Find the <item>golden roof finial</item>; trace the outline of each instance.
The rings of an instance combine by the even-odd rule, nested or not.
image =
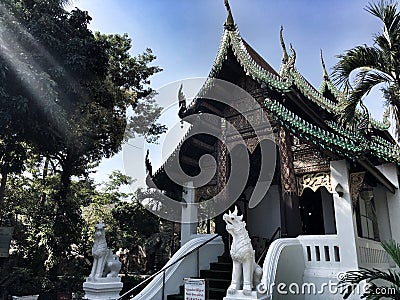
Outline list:
[[[224,25],[225,29],[230,30],[234,30],[235,28],[235,26],[232,14],[228,0],[224,0],[225,5],[228,12],[228,16],[226,21]]]
[[[283,26],[281,26],[280,31],[280,40],[283,52],[283,54],[282,63],[286,63],[288,62],[289,56],[288,56],[285,44],[283,37]]]
[[[320,56],[322,65],[323,71],[324,80],[329,80],[329,76],[326,69],[325,62],[324,62],[322,49],[320,49]]]

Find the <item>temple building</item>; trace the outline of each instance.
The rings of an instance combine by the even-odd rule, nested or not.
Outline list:
[[[340,113],[339,104],[346,96],[330,80],[321,55],[323,78],[319,89],[314,88],[295,67],[296,53],[292,46],[287,50],[281,29],[280,35],[283,53],[282,65],[279,71],[274,70],[240,35],[227,2],[228,17],[225,23],[221,43],[209,77],[228,82],[247,92],[259,105],[255,110],[249,105],[246,112],[247,98],[237,98],[234,106],[207,98],[207,83],[190,105],[186,105],[183,92],[179,93],[180,107],[179,116],[191,120],[191,131],[197,127],[195,115],[213,115],[219,118],[210,118],[208,126],[218,133],[214,136],[206,133],[191,135],[180,143],[162,167],[149,175],[150,186],[181,202],[200,203],[216,196],[228,198],[242,213],[263,271],[263,282],[271,299],[327,299],[328,290],[310,295],[291,293],[282,296],[271,286],[278,283],[314,283],[318,291],[324,283],[337,282],[337,274],[362,267],[385,269],[393,267],[379,242],[392,239],[400,243],[400,198],[398,172],[400,161],[400,149],[388,130],[390,126],[387,112],[382,121],[373,119],[364,106],[357,112],[353,126],[343,126],[336,120]],[[165,299],[179,299],[179,287],[187,277],[200,277],[209,279],[209,299],[222,299],[226,294],[230,271],[223,268],[229,264],[222,255],[230,242],[220,213],[215,219],[215,233],[220,236],[207,243],[214,234],[197,235],[196,224],[182,224],[182,248],[174,255],[169,264],[188,253],[192,253],[168,269],[153,280],[135,299]],[[232,192],[224,189],[229,180],[231,163],[237,147],[243,146],[238,140],[243,140],[249,159],[249,175],[240,194],[230,198]],[[194,189],[189,182],[178,183],[170,178],[167,169],[177,161],[186,175],[196,177],[201,170],[199,159],[205,155],[210,155],[216,160],[216,172],[207,183]],[[261,167],[265,148],[273,156],[275,166],[273,174],[266,174]],[[268,187],[254,206],[250,205],[256,190],[264,185],[257,186],[265,175]],[[343,299],[339,293],[330,295],[329,299]],[[263,118],[267,119],[268,127],[263,127]],[[228,124],[235,129],[235,133],[230,132]]]

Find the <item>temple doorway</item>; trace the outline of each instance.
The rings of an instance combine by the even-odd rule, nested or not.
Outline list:
[[[319,192],[314,192],[310,189],[305,189],[302,195],[299,199],[300,212],[301,216],[302,228],[302,234],[307,235],[320,235],[325,234],[324,222],[323,217],[322,201],[321,196]]]
[[[303,235],[313,235],[336,234],[336,227],[333,200],[332,194],[327,191],[325,187],[321,187],[316,191],[309,189],[305,189],[299,198],[299,202]]]

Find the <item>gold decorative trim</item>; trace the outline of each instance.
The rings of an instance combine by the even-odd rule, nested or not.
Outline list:
[[[298,196],[301,196],[306,188],[309,188],[315,192],[321,187],[326,187],[329,192],[332,192],[332,189],[330,172],[318,172],[320,173],[307,174],[300,176],[297,177]]]
[[[259,143],[259,141],[257,137],[253,137],[253,138],[246,139],[245,142],[247,146],[247,147],[251,154],[253,154],[253,153],[255,149]]]
[[[350,176],[350,192],[351,198],[353,205],[356,204],[358,200],[358,196],[363,185],[366,172],[358,172],[356,173],[351,173]]]

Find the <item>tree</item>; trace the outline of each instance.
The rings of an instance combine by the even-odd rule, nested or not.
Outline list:
[[[38,157],[28,157],[24,174],[13,174],[8,177],[10,182],[5,192],[4,209],[18,216],[15,224],[14,240],[12,248],[12,257],[16,264],[12,270],[1,270],[0,280],[4,279],[1,275],[12,273],[12,285],[10,289],[17,295],[23,295],[27,293],[41,293],[60,288],[70,288],[74,291],[80,291],[85,277],[90,273],[91,249],[93,245],[94,225],[102,220],[106,223],[107,246],[115,252],[121,248],[128,251],[121,258],[123,262],[123,272],[130,276],[134,273],[145,270],[148,259],[147,254],[152,251],[151,246],[151,240],[154,235],[159,233],[160,220],[139,203],[142,192],[125,192],[120,188],[132,183],[132,178],[116,171],[111,174],[106,182],[98,185],[89,177],[73,178],[71,186],[70,200],[82,209],[82,221],[76,224],[74,228],[78,236],[72,245],[55,237],[53,224],[57,214],[57,203],[53,200],[58,192],[58,183],[61,175],[49,168],[45,182],[43,178],[44,164]],[[63,250],[61,255],[55,249],[54,243],[62,244]],[[38,199],[45,199],[38,206]],[[125,280],[137,280],[126,276]]]
[[[390,108],[395,121],[397,135],[399,138],[400,122],[400,14],[397,8],[397,1],[387,0],[382,0],[377,3],[371,3],[366,7],[366,11],[381,20],[383,24],[383,32],[374,35],[374,46],[361,45],[346,51],[344,54],[338,55],[339,61],[334,67],[333,75],[336,82],[343,87],[345,91],[348,91],[348,99],[341,104],[342,109],[342,113],[339,118],[342,123],[347,123],[351,124],[354,118],[357,105],[361,102],[363,97],[367,95],[373,87],[383,84],[381,88],[385,101],[385,105]]]
[[[44,156],[56,161],[61,169],[60,199],[65,201],[71,176],[82,174],[88,165],[105,157],[109,157],[119,151],[127,123],[126,113],[129,107],[136,108],[153,92],[148,86],[150,76],[160,71],[158,67],[148,66],[155,58],[150,49],[137,57],[130,57],[131,40],[125,35],[108,35],[94,34],[86,27],[91,19],[87,13],[76,9],[70,12],[65,11],[58,1],[2,0],[4,13],[2,21],[6,29],[0,33],[4,44],[0,62],[2,78],[1,89],[1,110],[2,122],[14,135],[16,139],[21,139],[32,145]],[[140,111],[140,116],[148,121],[141,128],[143,132],[159,133],[154,125],[155,118],[161,110],[152,103],[146,111]]]
[[[343,288],[342,294],[344,294],[343,298],[346,299],[351,295],[359,284],[364,281],[368,284],[368,288],[362,296],[364,298],[372,300],[381,299],[400,299],[400,274],[392,270],[388,270],[388,272],[381,271],[376,269],[371,270],[362,268],[361,270],[347,272],[339,282],[339,288]],[[400,265],[400,244],[396,244],[393,240],[389,242],[381,242],[382,246],[399,268]]]
[[[44,1],[36,0],[0,0],[0,21],[2,25],[0,36],[2,43],[0,51],[0,123],[3,129],[0,135],[0,140],[9,147],[13,145],[24,145],[38,155],[43,165],[43,181],[45,181],[48,168],[60,176],[53,177],[57,192],[51,195],[47,195],[47,201],[53,201],[54,218],[52,224],[51,246],[58,257],[79,238],[80,228],[82,224],[80,204],[71,192],[72,176],[85,177],[91,168],[103,158],[112,156],[120,150],[126,128],[129,121],[146,120],[138,126],[127,126],[138,133],[150,133],[149,138],[166,129],[160,125],[154,123],[161,111],[150,98],[153,91],[149,86],[149,77],[162,69],[155,66],[149,66],[156,58],[149,49],[137,57],[130,56],[131,41],[127,35],[108,35],[94,34],[87,28],[91,19],[87,12],[77,9],[67,12],[62,5],[67,1],[53,0]],[[127,113],[130,108],[136,113],[135,118],[127,119]],[[21,172],[22,168],[14,168],[14,172]],[[23,161],[23,155],[19,155],[20,161]],[[8,169],[2,166],[0,171]],[[46,197],[43,193],[42,200]]]
[[[24,164],[26,157],[26,149],[22,144],[17,142],[13,140],[8,140],[7,138],[0,141],[0,173],[1,177],[0,184],[0,225],[2,225],[2,221],[5,221],[5,215],[2,211],[3,201],[6,187],[7,179],[9,174],[18,173],[22,172],[24,168]]]

